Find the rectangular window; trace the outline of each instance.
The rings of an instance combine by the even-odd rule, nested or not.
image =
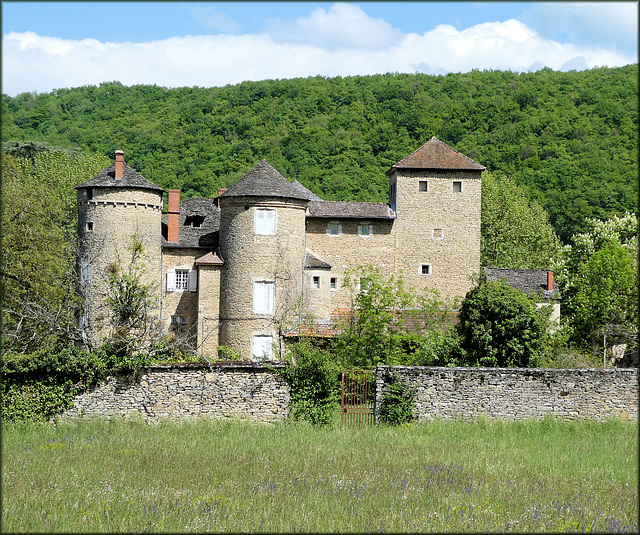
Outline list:
[[[429,264],[421,264],[420,267],[419,273],[422,275],[430,275],[431,273],[431,265]]]
[[[336,277],[332,277],[330,280],[330,289],[333,290],[337,290],[337,279]]]
[[[273,337],[270,335],[253,335],[252,340],[252,356],[253,360],[273,360]]]
[[[86,222],[86,226],[85,228],[87,232],[90,232],[94,230],[94,222],[92,221],[88,221]]]
[[[358,234],[361,236],[368,236],[372,235],[372,225],[367,222],[363,222],[362,224],[358,225]]]
[[[175,270],[175,290],[188,290],[188,278],[189,270]]]
[[[253,288],[253,312],[256,314],[273,314],[274,310],[275,294],[275,281],[255,281]]]
[[[313,288],[316,289],[320,289],[320,277],[318,276],[313,276]]]
[[[336,222],[330,222],[328,227],[327,232],[330,235],[336,236],[340,234],[341,230],[341,226]]]
[[[181,291],[197,291],[197,270],[181,269],[167,269],[166,292]]]
[[[255,209],[255,233],[259,235],[276,235],[276,209]]]
[[[187,318],[186,316],[176,315],[172,315],[171,318],[171,324],[174,326],[179,327],[183,327],[187,326]]]
[[[453,184],[453,192],[458,193],[462,191],[462,182],[456,181],[454,181]]]
[[[433,229],[433,233],[432,234],[434,239],[443,239],[444,237],[444,230],[442,229]]]
[[[428,182],[426,181],[419,181],[419,191],[423,192],[427,192],[428,190]]]

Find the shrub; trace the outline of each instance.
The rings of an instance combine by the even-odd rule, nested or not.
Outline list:
[[[413,410],[415,395],[415,389],[411,387],[405,382],[399,380],[394,374],[388,373],[385,379],[387,385],[380,408],[379,416],[382,423],[393,425],[398,425],[408,423],[414,419]]]
[[[463,356],[464,364],[474,366],[501,367],[535,367],[537,357],[548,329],[548,311],[543,307],[538,310],[533,301],[521,292],[501,282],[490,281],[481,283],[467,293],[460,310],[457,330],[461,337],[461,345],[465,352]]]
[[[304,340],[291,346],[291,355],[294,361],[283,371],[279,373],[291,383],[291,417],[296,420],[305,420],[316,426],[329,425],[331,418],[331,414],[337,405],[338,369],[328,352],[314,346],[308,341]]]

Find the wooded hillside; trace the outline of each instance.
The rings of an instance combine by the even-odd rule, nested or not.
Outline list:
[[[327,200],[387,201],[386,169],[434,136],[486,166],[496,177],[509,176],[546,209],[560,238],[567,243],[573,234],[582,231],[584,220],[638,211],[638,65],[617,68],[599,68],[578,72],[557,72],[549,69],[521,74],[506,71],[477,71],[439,76],[398,74],[328,78],[318,77],[245,83],[217,88],[167,88],[143,85],[127,87],[115,82],[38,94],[24,93],[14,98],[2,95],[2,140],[33,140],[68,148],[75,147],[112,157],[115,149],[124,149],[127,162],[160,187],[181,188],[186,196],[216,196],[217,188],[231,185],[264,157],[289,179],[296,179]]]

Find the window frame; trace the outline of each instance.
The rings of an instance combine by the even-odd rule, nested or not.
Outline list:
[[[338,277],[331,277],[330,280],[330,290],[334,291],[338,290]]]
[[[263,279],[253,280],[252,294],[253,306],[253,313],[261,315],[273,315],[275,310],[275,280]],[[262,298],[265,302],[260,302]]]
[[[418,185],[418,191],[421,192],[428,192],[429,190],[428,185],[428,181],[426,180],[419,180]],[[424,184],[424,189],[423,187]]]
[[[253,333],[251,340],[251,359],[254,361],[258,361],[273,360],[274,354],[273,350],[274,338],[273,334],[259,333]],[[258,355],[256,352],[258,348],[263,348],[262,354]],[[257,343],[259,339],[265,339],[260,342],[262,343]],[[269,348],[265,351],[264,349]]]
[[[452,184],[453,193],[462,193],[463,190],[462,181],[453,181]],[[460,189],[456,189],[457,186]]]
[[[166,292],[189,291],[193,292],[197,291],[197,284],[198,274],[197,270],[181,267],[169,269],[168,268],[166,276]],[[181,287],[178,289],[178,273],[186,272],[186,287],[183,287],[185,283],[181,279]]]
[[[326,232],[329,236],[340,236],[342,233],[342,227],[338,221],[330,221],[328,224]],[[335,227],[336,233],[332,232],[332,231]]]
[[[428,276],[432,275],[433,271],[433,268],[431,263],[421,263],[418,269],[418,273],[422,276]],[[427,268],[427,272],[425,274],[424,270],[425,266]]]
[[[368,221],[362,221],[358,226],[358,235],[362,237],[369,237],[373,235],[373,225]],[[362,231],[366,229],[366,233]]]
[[[274,208],[256,208],[254,211],[254,233],[257,235],[275,235],[277,231],[277,210]],[[270,217],[260,217],[262,216],[266,216],[268,213]],[[260,222],[261,218],[263,222]]]
[[[321,287],[320,275],[312,275],[312,288],[315,289],[320,289]]]

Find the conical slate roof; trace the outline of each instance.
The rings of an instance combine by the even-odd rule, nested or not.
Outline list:
[[[472,170],[479,171],[484,171],[486,168],[434,137],[411,154],[392,166],[388,173],[395,169],[407,168],[420,169]]]
[[[295,188],[302,194],[304,194],[308,196],[309,200],[314,201],[322,201],[322,198],[312,192],[295,179],[291,184],[294,188]]]
[[[164,189],[151,182],[138,173],[124,161],[123,164],[123,175],[121,179],[115,179],[115,163],[103,170],[91,179],[76,187],[75,189],[91,187],[126,187],[148,189],[164,192]]]
[[[264,159],[257,164],[240,180],[236,184],[220,195],[220,197],[248,196],[267,197],[279,197],[306,200],[310,200],[308,194],[300,191],[295,187]]]

